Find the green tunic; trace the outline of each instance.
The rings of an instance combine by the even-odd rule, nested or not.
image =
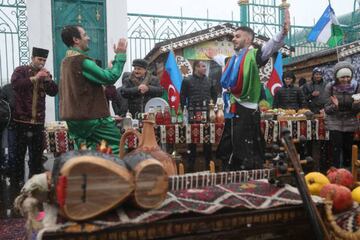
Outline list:
[[[102,140],[105,140],[112,149],[114,154],[119,154],[119,144],[121,136],[120,131],[116,126],[115,120],[110,116],[98,119],[84,120],[68,120],[67,123],[69,128],[70,136],[74,139],[78,148],[82,143],[86,143],[87,147],[91,149],[96,149],[96,145]],[[84,59],[82,66],[83,70],[82,73],[84,77],[95,84],[106,85],[112,85],[118,80],[123,70],[126,60],[126,54],[120,53],[121,54],[116,54],[115,59],[112,63],[113,64],[112,68],[102,69],[101,67],[97,66],[95,62],[89,59]],[[76,48],[71,48],[67,51],[74,51],[82,54],[86,54],[84,52]]]

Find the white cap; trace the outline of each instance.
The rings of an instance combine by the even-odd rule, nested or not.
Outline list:
[[[347,76],[352,77],[352,72],[350,68],[341,68],[341,69],[337,71],[336,76],[336,78],[344,77]]]

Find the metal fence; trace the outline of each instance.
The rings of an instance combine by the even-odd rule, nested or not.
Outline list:
[[[136,58],[142,58],[154,47],[156,43],[173,38],[221,24],[226,23],[230,23],[236,26],[241,25],[240,21],[212,19],[181,17],[128,13],[129,25],[128,32],[130,55],[130,62]],[[290,59],[301,55],[328,48],[327,45],[315,43],[308,43],[305,38],[312,27],[306,26],[292,26],[291,31],[286,40],[286,44],[295,47],[295,51]],[[252,27],[256,33],[269,37],[271,37],[277,32],[278,32],[282,24],[276,23],[276,16],[261,20],[260,15],[254,15],[252,20],[248,22],[248,25]],[[268,23],[263,22],[264,20],[269,21]],[[268,10],[266,12],[270,13]]]
[[[12,73],[15,68],[20,65],[28,64],[29,60],[29,50],[27,33],[28,29],[27,26],[26,7],[25,0],[8,0],[6,1],[2,0],[0,3],[0,72],[0,82],[1,86],[9,82]]]

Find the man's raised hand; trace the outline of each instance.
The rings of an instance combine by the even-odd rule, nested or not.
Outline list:
[[[127,45],[127,40],[124,38],[120,38],[116,46],[114,43],[114,51],[116,54],[119,53],[126,53]]]
[[[284,10],[284,19],[283,34],[284,36],[287,35],[290,29],[290,16],[289,9],[287,6]]]

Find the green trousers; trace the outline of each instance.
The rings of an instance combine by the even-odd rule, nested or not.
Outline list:
[[[87,120],[67,121],[67,125],[68,125],[70,136],[75,142],[77,150],[83,142],[88,147],[86,148],[96,150],[96,146],[103,140],[107,141],[108,146],[112,148],[113,155],[119,154],[119,144],[121,136],[120,129],[116,127],[115,121],[111,116],[99,119]]]

